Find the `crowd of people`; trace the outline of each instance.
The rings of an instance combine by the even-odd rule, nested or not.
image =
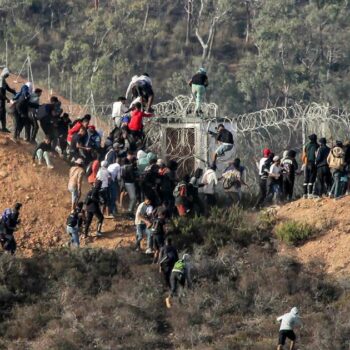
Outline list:
[[[173,298],[177,293],[179,285],[191,287],[191,264],[189,255],[185,254],[180,258],[167,233],[167,221],[175,216],[206,215],[211,208],[217,204],[216,190],[220,181],[230,203],[242,204],[242,187],[247,186],[246,169],[239,158],[234,158],[235,146],[233,134],[224,124],[219,124],[215,131],[209,131],[218,144],[207,169],[197,168],[193,174],[184,174],[179,178],[177,161],[172,159],[166,161],[150,150],[145,140],[143,129],[143,118],[153,117],[153,107],[154,95],[152,81],[147,73],[132,78],[125,96],[118,98],[112,109],[113,128],[104,140],[92,122],[91,115],[87,114],[73,121],[63,110],[59,99],[53,95],[48,103],[40,103],[42,91],[38,88],[34,90],[30,82],[24,84],[18,93],[6,83],[9,71],[6,67],[0,75],[0,120],[2,124],[2,132],[9,133],[6,121],[6,101],[13,118],[12,139],[17,142],[24,128],[24,140],[35,145],[32,165],[41,166],[44,161],[48,169],[53,169],[52,153],[64,158],[71,164],[67,188],[71,196],[71,207],[66,223],[69,245],[79,248],[81,237],[91,237],[91,226],[95,217],[97,221],[95,237],[103,236],[104,219],[120,220],[121,215],[135,222],[135,251],[142,251],[142,242],[145,237],[145,253],[150,254],[164,276],[164,283],[169,289],[169,295],[165,301],[167,308],[171,307]],[[303,150],[301,168],[296,160],[297,152],[289,149],[280,157],[267,148],[263,150],[263,157],[257,161],[260,189],[256,207],[261,207],[273,201],[293,200],[295,177],[304,173],[304,198],[323,196],[338,197],[348,192],[350,161],[350,145],[337,141],[334,147],[328,147],[325,137],[318,141],[316,135],[311,135]],[[0,232],[0,241],[4,249],[14,254],[16,250],[14,233],[20,222],[19,215],[22,204],[18,203],[11,209],[6,209],[1,217]],[[208,84],[208,76],[202,67],[189,82],[196,100],[195,115],[201,117],[203,97]],[[220,157],[229,153],[233,157],[220,176],[216,170]],[[294,347],[295,336],[292,329],[281,329],[279,350],[284,344],[286,337],[290,338]],[[280,318],[282,325],[290,324],[297,316],[294,308],[291,313]],[[42,142],[37,142],[39,124],[45,136]],[[90,187],[84,196],[84,178]],[[128,98],[131,93],[133,101],[128,105]],[[7,97],[7,92],[13,94],[12,100]],[[129,201],[126,209],[124,204],[126,197]]]
[[[324,197],[337,198],[341,197],[349,193],[350,187],[349,177],[350,169],[350,142],[336,141],[332,147],[328,147],[326,138],[323,137],[318,140],[317,135],[313,134],[308,137],[308,143],[304,146],[301,159],[302,165],[300,168],[296,159],[297,152],[294,150],[288,150],[284,152],[282,157],[276,155],[269,149],[263,149],[263,156],[257,163],[259,174],[259,196],[256,206],[260,208],[268,203],[286,201],[291,201],[294,197],[294,188],[296,176],[304,174],[303,193],[303,199],[312,199]]]

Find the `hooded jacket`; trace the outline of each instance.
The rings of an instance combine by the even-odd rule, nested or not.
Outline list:
[[[316,159],[316,164],[317,168],[320,168],[328,165],[327,160],[328,156],[330,152],[330,148],[326,145],[321,144],[317,152]]]
[[[316,153],[319,147],[319,144],[318,144],[316,139],[312,138],[311,139],[312,134],[309,138],[310,138],[310,142],[306,145],[304,151],[307,161],[308,164],[315,164],[316,160]]]
[[[6,80],[9,76],[10,72],[8,68],[4,68],[0,76],[0,100],[5,101],[6,99],[6,91],[8,91],[13,94],[17,94],[15,90],[10,88],[7,83]]]
[[[293,330],[293,328],[301,323],[299,313],[297,308],[295,307],[293,307],[290,312],[283,315],[277,318],[277,321],[282,323],[281,324],[280,327],[280,331],[287,330]]]
[[[149,160],[147,156],[147,153],[142,150],[139,150],[137,154],[137,156],[138,162],[137,160],[138,168],[139,172],[142,173],[144,172],[146,168],[149,164]]]

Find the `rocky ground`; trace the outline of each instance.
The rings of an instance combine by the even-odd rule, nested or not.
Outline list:
[[[7,136],[0,135],[0,211],[18,202],[23,203],[21,218],[23,222],[16,234],[18,245],[18,253],[22,255],[30,255],[34,252],[59,246],[66,244],[68,239],[65,229],[65,222],[70,210],[70,194],[67,189],[69,165],[58,157],[53,160],[55,168],[49,171],[45,166],[32,166],[32,154],[33,146],[22,141],[18,144],[13,143]],[[134,236],[132,222],[121,217],[117,220],[105,220],[104,230],[106,236],[98,239],[93,237],[87,242],[83,241],[82,245],[88,245],[100,247],[111,248],[130,243]],[[87,182],[84,187],[83,197],[88,189]],[[96,227],[94,222],[92,228]]]

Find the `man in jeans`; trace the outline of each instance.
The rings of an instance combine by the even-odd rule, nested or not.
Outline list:
[[[216,135],[216,140],[219,144],[219,146],[216,150],[213,157],[213,164],[216,164],[217,158],[219,156],[224,156],[226,152],[231,151],[234,147],[234,141],[232,133],[228,130],[227,130],[223,124],[219,124],[218,126],[217,133],[218,134],[211,132],[209,133]]]
[[[108,204],[109,214],[115,218],[116,218],[117,210],[116,202],[118,197],[119,188],[119,184],[121,168],[118,162],[111,164],[107,167],[110,176],[110,180],[108,188],[109,192],[109,200]]]
[[[137,179],[137,161],[135,157],[133,155],[129,154],[125,164],[122,171],[125,188],[128,194],[129,200],[128,213],[131,217],[132,215],[136,205],[136,187],[135,183]]]
[[[153,208],[151,205],[151,202],[147,197],[143,202],[139,204],[135,215],[136,235],[136,251],[139,251],[141,248],[141,243],[144,233],[147,237],[147,248],[146,253],[152,253],[151,231],[148,229],[152,224],[149,217],[152,212]]]
[[[344,169],[345,164],[344,157],[343,145],[341,141],[336,141],[336,145],[330,152],[327,159],[328,164],[332,174],[333,179],[333,183],[332,187],[330,191],[330,197],[338,198],[341,194],[341,179]]]
[[[70,240],[69,244],[70,246],[79,247],[80,243],[79,238],[79,229],[81,228],[83,221],[83,216],[82,212],[83,206],[83,202],[79,202],[76,207],[70,214],[67,219],[67,232],[70,236]]]

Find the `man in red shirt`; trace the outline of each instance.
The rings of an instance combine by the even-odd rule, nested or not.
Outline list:
[[[78,133],[79,131],[82,127],[87,128],[89,125],[91,119],[91,115],[87,114],[83,117],[83,118],[78,120],[74,125],[74,126],[69,129],[67,139],[67,141],[70,145],[72,140],[74,134]]]
[[[151,113],[143,112],[141,102],[140,104],[139,102],[134,105],[135,109],[131,112],[131,119],[128,125],[131,134],[135,137],[137,137],[142,138],[143,134],[142,129],[143,131],[143,125],[142,123],[143,117],[151,117],[154,115]]]

